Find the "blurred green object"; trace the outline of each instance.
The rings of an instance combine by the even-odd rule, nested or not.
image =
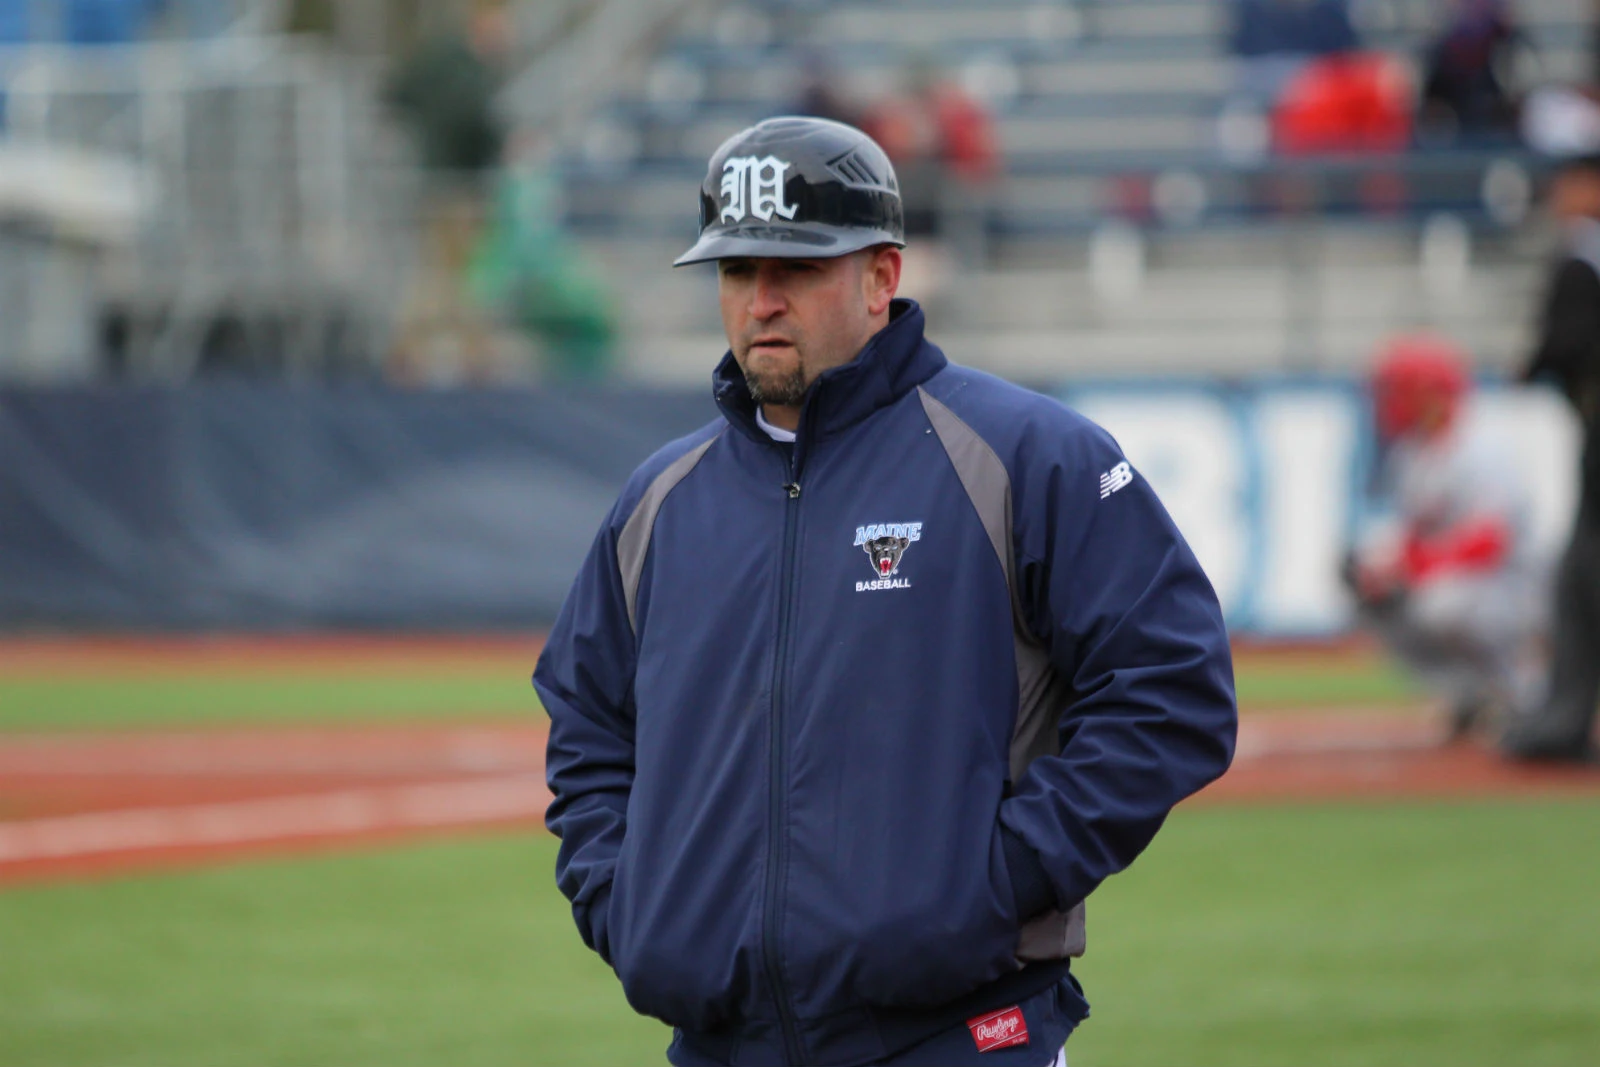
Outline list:
[[[1600,924],[1593,922],[1600,801],[1573,802],[1181,808],[1136,867],[1107,883],[1091,901],[1090,953],[1079,967],[1095,1011],[1069,1045],[1072,1067],[1169,1064],[1411,1067],[1593,1064],[1600,1038]],[[0,1064],[189,1065],[620,1064],[663,1063],[667,1028],[632,1014],[607,968],[581,945],[553,881],[554,839],[515,837],[456,842],[313,860],[255,862],[206,872],[0,891]]]
[[[498,309],[509,321],[540,342],[547,358],[547,369],[562,379],[594,379],[609,369],[616,340],[616,316],[609,293],[560,226],[559,183],[547,166],[524,163],[504,169],[496,181],[488,226],[469,267],[469,289],[480,304]]]

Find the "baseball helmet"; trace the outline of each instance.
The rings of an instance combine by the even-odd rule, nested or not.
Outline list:
[[[897,179],[888,156],[872,138],[852,126],[820,118],[790,116],[767,119],[730,137],[712,155],[700,194],[700,234],[695,244],[673,262],[677,266],[731,257],[832,258],[884,243],[904,247],[903,209]]]
[[[1430,333],[1414,333],[1396,337],[1382,349],[1373,371],[1371,385],[1379,431],[1386,438],[1394,438],[1418,430],[1432,411],[1442,414],[1446,420],[1454,415],[1470,385],[1465,355],[1459,347],[1445,338]]]

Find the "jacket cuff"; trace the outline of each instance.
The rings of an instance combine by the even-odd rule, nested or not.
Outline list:
[[[608,881],[595,894],[586,905],[574,907],[576,923],[585,942],[593,950],[609,965],[613,964],[610,948],[609,933],[609,910],[611,899],[612,882]]]
[[[1000,829],[1004,858],[1012,889],[1018,921],[1025,922],[1046,911],[1057,906],[1055,890],[1037,853],[1018,835],[1002,824]]]

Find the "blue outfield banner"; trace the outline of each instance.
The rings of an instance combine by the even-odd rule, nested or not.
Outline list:
[[[1214,583],[1233,631],[1264,637],[1320,637],[1344,632],[1353,624],[1353,607],[1338,579],[1339,563],[1362,526],[1381,517],[1384,502],[1372,494],[1377,447],[1366,394],[1347,379],[1267,379],[1233,383],[1151,384],[1099,383],[1063,389],[1054,394],[1110,430],[1131,461],[1156,489]],[[1565,539],[1575,502],[1579,431],[1569,407],[1552,391],[1490,384],[1473,392],[1463,418],[1506,443],[1526,477],[1534,511],[1529,523],[1540,555],[1553,556]]]
[[[0,629],[241,629],[402,628],[434,631],[541,627],[551,622],[602,518],[631,470],[659,446],[716,416],[708,390],[583,389],[426,392],[237,384],[168,389],[0,391]],[[1352,385],[1326,379],[1232,384],[1084,383],[1055,393],[1112,430],[1135,466],[1157,489],[1217,586],[1233,629],[1269,637],[1325,636],[1348,628],[1351,614],[1336,577],[1338,560],[1363,515],[1373,446],[1365,404]],[[1538,502],[1535,530],[1548,547],[1563,539],[1572,502],[1578,434],[1563,403],[1543,392],[1488,388],[1476,395],[1469,417],[1493,422],[1515,449]]]
[[[402,392],[383,389],[217,385],[168,390],[125,389],[0,392],[0,628],[240,629],[395,628],[438,630],[538,627],[551,622],[599,524],[630,471],[662,444],[716,417],[708,389],[678,393],[632,390]]]

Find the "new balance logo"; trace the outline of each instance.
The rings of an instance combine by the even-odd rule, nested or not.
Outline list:
[[[1133,481],[1133,473],[1129,463],[1124,460],[1100,476],[1100,498],[1104,499],[1113,493],[1123,488]]]

